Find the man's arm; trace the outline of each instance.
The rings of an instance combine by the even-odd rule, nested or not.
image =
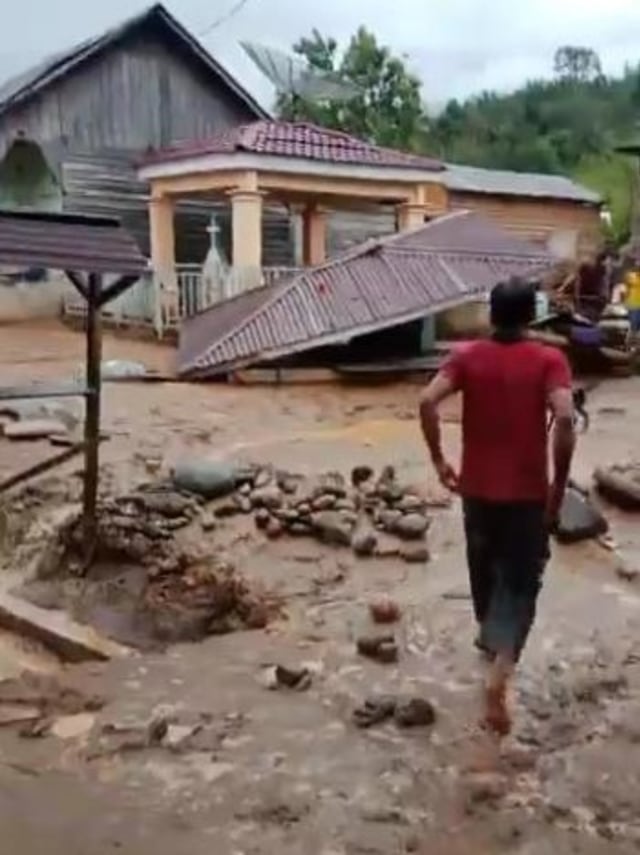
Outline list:
[[[573,399],[571,388],[564,386],[559,386],[549,392],[549,405],[554,417],[554,429],[552,442],[553,478],[548,507],[548,519],[551,524],[556,522],[559,514],[568,480],[575,444],[575,425]]]
[[[422,396],[420,404],[420,421],[423,435],[436,471],[443,486],[455,492],[458,488],[458,477],[454,469],[446,460],[442,451],[440,423],[438,408],[439,404],[457,391],[454,375],[447,371],[440,371],[430,383]]]

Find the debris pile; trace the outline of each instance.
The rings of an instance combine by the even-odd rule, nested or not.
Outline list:
[[[126,495],[105,497],[99,504],[96,546],[91,566],[86,567],[82,559],[83,527],[79,509],[55,531],[56,549],[48,551],[56,557],[55,567],[48,560],[46,574],[42,573],[24,585],[19,593],[39,606],[65,608],[76,617],[123,643],[144,647],[183,641],[194,641],[211,634],[220,634],[244,628],[264,628],[276,607],[261,593],[252,591],[231,562],[207,543],[179,539],[180,530],[197,525],[204,511],[196,498],[161,483],[144,486]]]
[[[253,514],[256,526],[270,539],[275,540],[285,535],[296,537],[312,537],[330,546],[349,547],[358,557],[383,556],[398,556],[409,562],[426,562],[430,556],[425,542],[430,523],[427,513],[429,503],[417,488],[401,485],[392,466],[385,467],[378,478],[370,467],[353,468],[350,484],[339,472],[327,472],[314,479],[307,479],[266,466],[250,466],[237,475],[235,491],[216,502],[213,508],[213,518],[206,519],[205,526],[215,528],[215,520],[242,514]]]

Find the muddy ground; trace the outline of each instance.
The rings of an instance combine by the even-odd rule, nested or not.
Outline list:
[[[63,666],[50,655],[9,635],[0,636],[0,677],[11,677],[24,668],[38,670],[105,702],[85,710],[52,709],[54,733],[26,740],[14,726],[0,728],[0,837],[3,851],[25,855],[101,855],[117,851],[129,855],[211,855],[336,855],[416,853],[546,855],[636,852],[640,847],[640,584],[617,574],[621,560],[628,570],[640,569],[640,534],[637,520],[608,508],[617,553],[593,543],[555,549],[540,603],[540,616],[516,682],[516,729],[498,760],[476,728],[482,665],[472,647],[473,629],[466,586],[459,508],[434,512],[428,565],[409,565],[392,559],[358,560],[349,552],[298,539],[269,543],[251,526],[230,519],[211,535],[211,550],[231,551],[241,572],[282,599],[285,614],[264,631],[242,632],[99,665]],[[104,397],[104,426],[112,436],[101,452],[110,491],[126,490],[146,477],[159,459],[164,470],[186,452],[233,458],[248,457],[304,472],[394,463],[402,477],[434,489],[415,420],[416,386],[408,384],[376,389],[136,385],[108,385]],[[639,380],[606,381],[591,393],[592,432],[581,438],[574,471],[586,483],[595,464],[638,455]],[[83,337],[56,327],[7,327],[0,334],[1,384],[71,377],[82,361]],[[351,723],[352,708],[376,693],[416,694],[432,701],[438,713],[434,727],[406,731],[389,722],[362,732]],[[366,624],[368,601],[381,592],[394,596],[404,612],[396,633],[401,649],[398,664],[380,665],[357,657],[354,639]],[[141,359],[151,367],[164,368],[173,356],[169,349],[108,338],[105,358]],[[313,679],[307,691],[267,690],[262,668],[275,663],[308,667]],[[52,453],[46,442],[19,445],[0,442],[0,476]],[[458,449],[459,429],[455,402],[448,410],[444,438],[453,455]],[[170,734],[149,738],[148,722],[171,722]],[[493,771],[482,775],[469,768],[488,758]],[[14,585],[22,568],[12,567],[1,584]],[[73,478],[78,462],[59,471],[59,478]]]

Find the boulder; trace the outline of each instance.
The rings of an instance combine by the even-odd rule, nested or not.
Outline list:
[[[640,463],[625,465],[616,465],[606,468],[597,468],[594,474],[595,481],[600,493],[613,504],[625,510],[640,510]]]
[[[337,499],[345,498],[347,494],[345,478],[338,472],[328,472],[320,477],[318,485],[315,491],[316,497],[326,493],[333,495]]]
[[[396,503],[395,507],[400,511],[404,513],[424,513],[426,509],[426,503],[424,499],[412,494],[406,494]]]
[[[268,523],[265,530],[267,537],[272,540],[275,540],[280,538],[284,532],[284,527],[281,521],[275,518],[271,518]]]
[[[358,488],[363,484],[371,480],[374,476],[374,472],[372,468],[368,466],[355,466],[351,472],[351,482],[354,487]]]
[[[422,564],[427,563],[430,558],[430,553],[426,543],[405,543],[400,549],[400,556],[406,563]]]
[[[268,510],[264,508],[260,508],[255,514],[254,518],[256,526],[259,530],[265,530],[269,524],[271,516]]]
[[[396,706],[394,713],[394,717],[396,722],[399,727],[407,728],[416,727],[430,727],[436,722],[436,712],[432,704],[426,699],[415,697],[399,702]]]
[[[32,420],[10,423],[4,426],[4,435],[9,439],[14,440],[35,440],[48,437],[54,435],[64,435],[66,432],[66,425],[60,421],[53,419],[32,419]]]
[[[377,545],[377,537],[375,532],[365,517],[358,523],[352,537],[351,544],[354,553],[360,557],[369,557],[373,555]],[[343,520],[345,517],[341,515]]]
[[[566,491],[561,509],[558,525],[555,533],[558,540],[564,543],[573,543],[583,540],[599,537],[608,531],[608,524],[602,513],[594,504],[588,495],[584,494],[574,486],[569,486]]]
[[[333,511],[323,511],[311,515],[311,521],[313,528],[319,539],[328,544],[346,546],[350,546],[354,527],[352,523],[344,519],[340,512]]]
[[[127,378],[135,378],[147,376],[148,371],[145,365],[139,362],[124,360],[108,360],[101,363],[101,375],[103,380],[115,380]]]
[[[376,523],[386,532],[393,533],[397,525],[403,517],[401,510],[383,509],[376,513],[375,518]]]
[[[172,482],[176,488],[210,499],[220,498],[228,495],[234,491],[236,484],[236,470],[232,464],[224,461],[217,461],[204,458],[194,458],[177,463],[172,473]]]
[[[274,510],[280,508],[283,503],[283,494],[275,483],[254,490],[251,495],[251,500],[253,507],[260,508],[266,508],[270,510]]]
[[[312,509],[315,511],[326,511],[334,508],[336,504],[336,499],[335,495],[326,493],[319,496],[312,501]]]
[[[410,513],[402,516],[395,525],[394,532],[400,537],[407,540],[416,540],[422,538],[425,534],[429,526],[429,519],[423,515],[416,513]]]

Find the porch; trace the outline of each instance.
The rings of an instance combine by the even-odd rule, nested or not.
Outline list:
[[[156,302],[155,326],[164,329],[179,324],[182,319],[215,304],[259,287],[267,287],[303,268],[319,266],[327,260],[327,214],[332,211],[392,211],[396,230],[416,229],[428,219],[446,212],[448,205],[447,187],[437,178],[444,165],[430,159],[376,147],[347,135],[302,123],[264,122],[244,126],[209,139],[150,154],[138,172],[150,188],[149,214],[152,270],[151,279],[144,287]],[[217,240],[215,222],[211,227],[210,250],[202,266],[175,264],[175,206],[185,198],[226,202],[230,209],[231,233],[229,258],[225,257]],[[294,250],[295,268],[263,267],[263,207],[277,203],[289,212]]]

